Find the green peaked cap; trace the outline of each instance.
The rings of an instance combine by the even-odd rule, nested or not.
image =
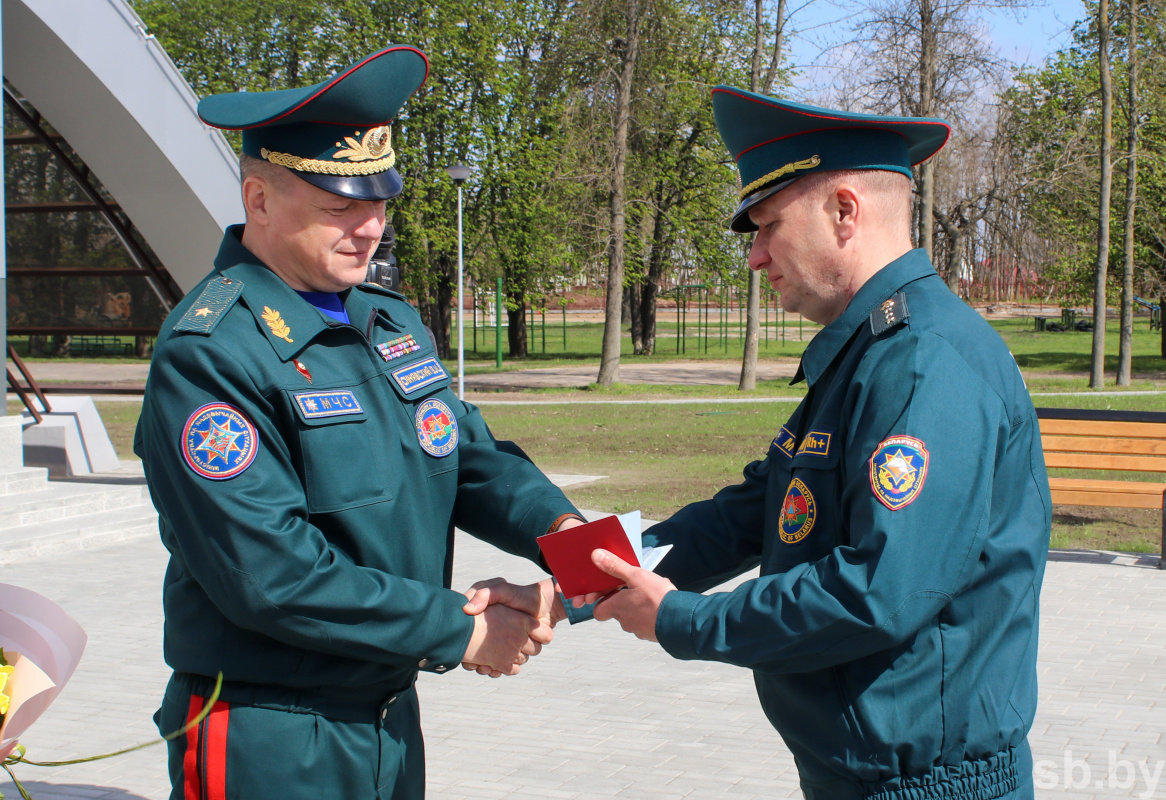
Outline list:
[[[362,59],[327,80],[309,87],[263,92],[242,92],[212,95],[200,101],[197,112],[204,122],[217,128],[243,131],[243,153],[286,167],[305,180],[335,194],[366,200],[384,200],[401,193],[402,179],[393,167],[396,156],[392,147],[390,122],[396,117],[406,100],[426,81],[429,63],[422,52],[410,46],[391,45]]]
[[[712,89],[713,114],[721,137],[738,167],[741,183],[740,204],[730,219],[729,227],[736,232],[756,231],[747,210],[808,174],[815,172],[863,169],[896,171],[911,177],[913,166],[930,158],[944,146],[950,134],[949,124],[939,119],[886,116],[837,111],[797,103],[722,85]]]

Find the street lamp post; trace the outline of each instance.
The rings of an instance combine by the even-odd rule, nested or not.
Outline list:
[[[446,171],[457,187],[458,193],[458,289],[457,293],[458,313],[458,346],[457,350],[458,366],[458,400],[464,400],[464,346],[463,259],[463,212],[462,185],[469,177],[472,172],[471,168],[460,162],[455,165],[446,167]]]

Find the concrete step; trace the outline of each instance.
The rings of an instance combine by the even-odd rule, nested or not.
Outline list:
[[[0,497],[37,491],[47,488],[48,482],[48,470],[44,468],[27,467],[8,472],[0,473]]]
[[[59,481],[46,482],[45,487],[37,490],[0,496],[0,538],[7,529],[38,523],[66,520],[72,517],[114,510],[122,510],[150,504],[148,491],[144,483],[101,484]]]
[[[32,560],[45,556],[82,549],[87,549],[139,537],[158,535],[157,514],[152,505],[147,503],[46,522],[39,522],[0,530],[0,565]]]

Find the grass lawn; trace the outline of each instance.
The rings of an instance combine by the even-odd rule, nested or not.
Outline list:
[[[805,391],[804,383],[791,388],[786,380],[760,381],[756,392],[746,396],[731,387],[618,385],[611,388],[543,389],[524,393],[547,403],[534,406],[484,405],[483,412],[498,437],[517,441],[546,471],[607,475],[607,480],[567,490],[580,507],[620,512],[640,508],[648,518],[663,518],[689,502],[710,496],[720,488],[738,481],[744,464],[764,455],[773,436]],[[1035,332],[1031,319],[1017,318],[991,322],[1013,352],[1037,406],[1049,407],[1166,411],[1166,394],[1142,394],[1138,392],[1166,392],[1166,361],[1160,357],[1160,336],[1141,318],[1136,321],[1133,354],[1134,386],[1119,390],[1113,385],[1118,339],[1116,321],[1107,326],[1107,387],[1094,392],[1087,387],[1091,333],[1074,332]],[[1159,552],[1161,538],[1161,513],[1153,511],[1057,506],[1054,514],[1053,547]],[[542,352],[542,329],[536,325],[529,333],[530,358],[524,361],[507,359],[504,369],[564,365],[596,364],[602,333],[602,324],[567,322],[567,348],[563,347],[562,326],[548,312],[545,356]],[[631,356],[629,338],[624,336],[623,364],[699,359],[736,360],[742,355],[734,315],[720,339],[715,317],[707,338],[697,338],[691,314],[682,353],[677,353],[676,324],[660,324],[656,356]],[[134,402],[97,403],[119,457],[130,460],[139,404]],[[798,357],[805,347],[797,321],[786,320],[783,330],[771,316],[767,342],[762,342],[761,357]],[[494,371],[493,331],[478,330],[478,352],[467,351],[467,372]],[[718,400],[747,398],[790,398],[790,403],[722,403]],[[645,405],[578,404],[573,400],[645,400]],[[705,399],[708,403],[680,405],[649,404],[667,398]],[[809,339],[817,327],[807,323],[799,327],[802,337]],[[1131,479],[1162,480],[1161,476],[1126,475]],[[1088,476],[1085,472],[1053,471],[1057,475]],[[19,413],[19,404],[9,403],[9,413]],[[1096,477],[1117,478],[1114,473],[1096,473]]]

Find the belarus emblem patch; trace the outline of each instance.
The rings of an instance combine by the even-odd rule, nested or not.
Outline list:
[[[924,485],[929,462],[929,454],[921,440],[908,436],[893,436],[879,444],[870,460],[870,481],[873,493],[889,510],[897,510],[909,504],[917,497]]]
[[[215,402],[205,405],[195,411],[188,420],[183,431],[183,455],[189,467],[199,475],[214,480],[224,480],[235,477],[245,470],[253,462],[258,446],[258,437],[256,429],[249,419],[237,408],[228,404]]]
[[[816,503],[808,487],[799,479],[794,478],[789,486],[783,502],[780,520],[780,538],[784,543],[793,544],[799,542],[809,534],[816,520]]]
[[[425,401],[418,407],[415,418],[416,429],[421,447],[428,453],[436,457],[443,457],[453,452],[458,443],[459,436],[456,416],[446,403],[436,399],[430,399]]]

